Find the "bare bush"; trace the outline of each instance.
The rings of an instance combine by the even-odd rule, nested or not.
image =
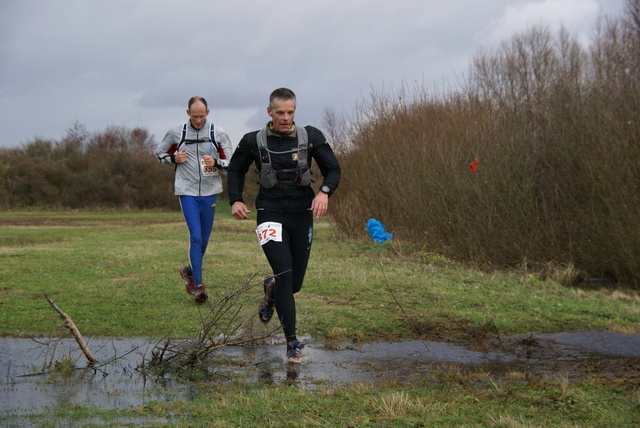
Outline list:
[[[147,130],[140,128],[135,128],[131,130],[125,127],[109,126],[103,132],[94,134],[88,141],[86,148],[88,152],[97,151],[113,151],[133,153],[146,153],[151,154],[154,150],[154,144]]]
[[[173,169],[161,166],[153,154],[154,142],[146,130],[139,128],[131,130],[121,127],[110,127],[102,133],[89,134],[83,125],[76,123],[68,130],[67,134],[61,141],[45,140],[37,138],[26,144],[20,149],[3,150],[0,159],[0,208],[26,207],[68,208],[109,207],[119,207],[139,209],[164,208],[177,209],[178,205],[173,194]]]
[[[243,309],[244,305],[252,302],[252,298],[248,296],[248,292],[257,286],[262,286],[262,281],[254,283],[255,276],[245,282],[239,284],[234,288],[229,288],[216,302],[203,305],[204,310],[201,314],[200,327],[195,338],[188,340],[178,340],[166,337],[153,348],[151,359],[147,362],[150,368],[178,373],[185,370],[198,369],[206,369],[219,354],[222,349],[231,346],[237,346],[253,344],[273,335],[282,328],[276,324],[272,328],[259,331],[246,327],[252,325],[247,314]],[[251,311],[251,319],[255,315]]]
[[[595,276],[613,276],[637,284],[640,277],[640,238],[636,232],[640,227],[640,87],[637,71],[637,25],[631,20],[606,20],[588,49],[562,29],[555,37],[545,28],[533,28],[502,44],[494,53],[484,52],[474,58],[462,90],[435,97],[424,89],[408,95],[405,90],[396,95],[376,93],[358,109],[350,141],[353,149],[342,155],[343,179],[340,190],[334,197],[334,217],[340,232],[350,236],[362,235],[368,218],[374,217],[384,222],[394,234],[417,244],[422,248],[483,266],[520,266],[526,264],[566,263]],[[478,157],[476,169],[468,167]]]

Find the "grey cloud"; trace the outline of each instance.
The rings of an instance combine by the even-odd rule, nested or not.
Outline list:
[[[328,0],[320,2],[242,0],[237,2],[212,2],[208,0],[161,1],[153,0],[95,2],[82,0],[4,0],[0,5],[0,126],[3,130],[0,146],[15,145],[36,135],[59,139],[77,119],[92,131],[101,130],[108,124],[149,127],[152,134],[161,136],[177,120],[183,120],[186,101],[191,95],[202,95],[211,100],[212,108],[234,118],[233,126],[246,129],[228,130],[238,134],[266,123],[265,109],[269,92],[280,85],[292,88],[299,96],[297,119],[319,125],[325,108],[347,111],[374,88],[392,88],[424,82],[427,86],[445,81],[454,86],[457,75],[466,72],[467,62],[480,46],[489,49],[497,43],[492,36],[506,28],[508,12],[516,5],[556,3],[576,8],[594,2],[613,11],[620,11],[625,0],[495,0],[487,2],[420,0]],[[41,119],[31,120],[35,108]]]

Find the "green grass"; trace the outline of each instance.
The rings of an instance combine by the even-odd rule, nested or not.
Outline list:
[[[465,342],[490,325],[502,334],[595,330],[640,333],[640,298],[636,292],[620,289],[567,287],[529,272],[482,272],[421,251],[401,250],[403,242],[338,241],[328,220],[317,221],[311,261],[303,289],[297,297],[299,332],[320,339],[327,337],[366,341],[416,339],[415,327],[425,340],[451,340]],[[355,383],[340,387],[321,384],[310,390],[293,384],[269,385],[236,379],[230,382],[192,380],[198,399],[193,401],[150,402],[143,406],[117,410],[106,410],[80,405],[62,405],[26,416],[2,415],[0,423],[10,426],[27,420],[39,426],[80,425],[210,426],[219,427],[246,426],[341,426],[368,427],[465,426],[535,427],[550,426],[636,426],[640,420],[640,398],[637,379],[615,381],[599,375],[571,380],[562,377],[532,378],[524,373],[512,373],[500,379],[483,374],[462,374],[454,368],[434,370],[434,380],[417,380],[411,385]],[[47,294],[71,317],[84,336],[160,337],[169,333],[174,337],[194,337],[205,306],[197,306],[185,292],[177,270],[187,261],[188,235],[180,212],[18,212],[0,212],[0,336],[50,336],[60,321],[43,296]],[[254,236],[254,222],[233,220],[225,203],[221,203],[205,264],[204,277],[213,299],[225,289],[250,280],[258,283],[270,270]],[[256,306],[261,298],[261,286],[251,290]],[[254,318],[255,306],[245,308],[246,315]]]
[[[530,273],[506,272],[485,273],[423,253],[397,252],[392,241],[379,245],[371,241],[337,241],[328,221],[318,221],[305,285],[297,297],[300,332],[319,338],[326,336],[328,329],[343,329],[346,335],[364,340],[415,338],[413,327],[405,318],[402,310],[428,339],[450,338],[491,322],[504,334],[589,330],[640,332],[640,297],[634,291],[567,287]],[[190,337],[198,329],[199,309],[184,291],[178,270],[187,260],[188,234],[180,212],[0,212],[0,308],[0,334],[7,336],[47,335],[55,329],[56,315],[43,296],[48,295],[71,317],[85,336],[162,336],[171,331],[178,337]],[[259,283],[262,276],[269,273],[269,267],[255,239],[254,222],[233,220],[225,203],[221,204],[205,261],[204,278],[214,300],[228,288],[250,280]],[[259,303],[261,287],[255,287],[255,301]]]
[[[54,411],[31,417],[30,422],[39,426],[89,426],[264,427],[479,427],[634,427],[639,420],[637,399],[622,388],[611,388],[605,396],[601,387],[587,382],[570,383],[565,379],[549,379],[534,381],[518,379],[503,383],[481,378],[455,378],[437,384],[417,383],[408,386],[390,383],[378,388],[366,383],[353,383],[344,387],[320,386],[313,391],[288,385],[267,387],[253,384],[233,383],[198,383],[193,390],[195,400],[152,401],[138,408],[123,410],[106,410],[87,405],[62,404]],[[3,420],[7,424],[21,420],[7,416]]]

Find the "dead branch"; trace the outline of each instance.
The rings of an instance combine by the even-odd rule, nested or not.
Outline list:
[[[255,297],[248,292],[254,288],[262,285],[262,278],[255,284],[257,273],[243,283],[239,283],[234,286],[228,287],[218,300],[214,300],[202,308],[200,324],[200,328],[195,339],[189,340],[176,340],[166,337],[154,347],[149,365],[156,367],[167,369],[173,368],[178,370],[208,361],[224,348],[234,346],[241,346],[261,340],[271,336],[281,329],[276,323],[270,330],[264,332],[256,337],[254,332],[239,331],[249,322],[242,310],[246,304],[255,304]]]
[[[49,297],[48,295],[45,295],[45,298],[63,321],[60,327],[65,327],[70,330],[80,348],[91,365],[95,364],[97,361],[92,354],[88,348],[80,332],[75,325],[72,319],[65,313],[60,309],[57,306]]]

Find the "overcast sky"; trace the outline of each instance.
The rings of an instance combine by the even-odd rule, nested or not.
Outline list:
[[[210,103],[212,121],[226,129],[235,145],[247,131],[264,126],[269,92],[285,85],[296,92],[298,100],[296,123],[321,127],[325,108],[349,116],[358,100],[367,99],[371,90],[397,90],[400,86],[455,87],[457,78],[466,74],[471,58],[481,50],[493,50],[502,42],[534,25],[544,24],[555,30],[564,25],[571,33],[587,43],[600,13],[618,17],[624,10],[625,0],[307,0],[285,0],[277,2],[260,0],[0,0],[0,146],[16,147],[36,137],[59,140],[75,122],[85,125],[89,132],[100,132],[110,125],[146,128],[158,142],[169,128],[186,122],[186,101],[193,95],[204,96]]]

